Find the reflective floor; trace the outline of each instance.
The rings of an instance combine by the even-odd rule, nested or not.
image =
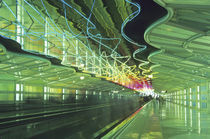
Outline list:
[[[139,101],[138,96],[123,96],[119,94],[113,94],[106,92],[102,93],[93,91],[94,92],[89,92],[77,94],[73,93],[64,95],[59,93],[56,94],[50,93],[46,96],[42,93],[30,93],[24,92],[20,95],[20,99],[16,99],[17,91],[16,94],[14,93],[3,92],[0,94],[4,94],[4,99],[0,103],[0,139],[22,139],[26,138],[63,139],[61,138],[69,139],[84,139],[93,138],[98,136],[102,133],[104,128],[111,124],[111,126],[122,120],[132,113],[138,109],[141,105]]]
[[[168,102],[161,102],[153,100],[140,111],[130,122],[110,136],[106,136],[103,138],[108,138],[131,139],[210,139],[210,115],[207,110],[201,111],[202,110],[193,109],[176,104]]]
[[[169,102],[165,102],[165,103],[157,105],[158,106],[159,106],[160,127],[161,126],[163,138],[167,138],[176,139],[176,138],[183,139],[209,139],[210,137],[210,114],[208,113],[208,109],[204,110],[200,110],[182,106],[183,105],[174,104]],[[157,109],[159,107],[154,107]]]

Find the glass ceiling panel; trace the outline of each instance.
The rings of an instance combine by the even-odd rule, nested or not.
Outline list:
[[[208,0],[162,0],[167,3],[178,4],[182,4],[197,5],[210,5],[210,1]]]
[[[150,39],[151,42],[155,41],[156,42],[160,42],[169,44],[168,47],[171,47],[169,46],[175,44],[176,45],[180,45],[180,47],[183,43],[183,41],[181,41],[170,39],[157,36],[152,36],[151,34]]]
[[[168,35],[173,37],[182,38],[188,38],[188,37],[196,34],[196,33],[189,31],[187,31],[183,29],[177,28],[172,26],[164,25],[159,26],[161,27],[156,28],[151,32],[154,33],[165,35]]]

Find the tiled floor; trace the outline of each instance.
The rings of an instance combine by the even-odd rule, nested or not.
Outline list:
[[[186,107],[168,102],[164,102],[160,103],[158,101],[154,100],[155,101],[152,101],[141,110],[126,128],[120,132],[116,138],[123,139],[210,139],[210,115],[207,110],[202,111]]]

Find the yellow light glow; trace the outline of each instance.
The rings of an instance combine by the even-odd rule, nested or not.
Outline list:
[[[81,76],[80,79],[83,80],[86,78],[83,76]]]

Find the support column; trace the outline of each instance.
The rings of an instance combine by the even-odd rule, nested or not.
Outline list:
[[[49,29],[48,23],[48,19],[46,16],[45,21],[46,19],[45,24],[45,34],[44,47],[44,53],[45,55],[49,55],[49,49],[48,46],[49,48],[48,37],[48,31],[49,33],[48,29]]]
[[[76,40],[76,66],[79,66],[79,51],[78,44],[78,40]]]
[[[22,49],[24,49],[24,36],[23,38],[24,34],[24,27],[23,29],[24,23],[24,10],[22,6],[24,6],[24,1],[22,0],[17,0],[16,5],[16,13],[17,19],[16,34],[16,41],[20,44]]]

